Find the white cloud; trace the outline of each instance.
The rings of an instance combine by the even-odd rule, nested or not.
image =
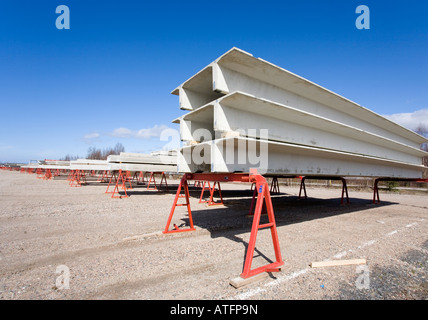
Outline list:
[[[159,125],[161,126],[156,125],[155,126],[151,128],[141,129],[137,132],[136,136],[137,138],[148,139],[156,137],[160,137],[162,131],[168,129],[168,127],[164,125]]]
[[[384,117],[405,127],[411,130],[415,130],[419,125],[422,125],[428,128],[428,108],[424,109],[420,109],[410,113],[399,113],[387,115],[383,115]]]
[[[133,133],[130,129],[121,127],[114,130],[113,131],[111,134],[113,136],[123,138],[129,137],[133,135]]]
[[[159,138],[161,134],[164,130],[168,129],[168,126],[164,125],[155,125],[154,127],[148,128],[143,128],[137,131],[134,131],[130,129],[122,127],[113,130],[110,135],[113,136],[123,138],[135,138],[148,140],[154,138]]]
[[[84,139],[87,140],[95,139],[100,137],[100,134],[95,132],[93,133],[91,133],[84,135]]]

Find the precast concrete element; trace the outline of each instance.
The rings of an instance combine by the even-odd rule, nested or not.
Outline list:
[[[179,118],[181,138],[184,141],[190,141],[201,142],[211,136],[213,139],[231,136],[238,136],[260,138],[274,141],[291,143],[364,155],[411,163],[419,165],[422,157],[428,154],[421,150],[397,141],[381,136],[294,108],[264,99],[258,98],[242,92],[234,92],[194,110]],[[267,128],[264,138],[262,128]]]
[[[421,178],[422,165],[418,165],[392,160],[382,159],[365,155],[355,154],[294,144],[243,137],[230,137],[203,142],[195,145],[183,147],[178,159],[178,172],[249,172],[251,168],[256,168],[262,174],[293,175],[319,175],[336,176],[340,177],[349,176],[374,177]],[[262,150],[268,150],[268,154],[264,154]]]
[[[357,176],[378,176],[420,178],[423,170],[422,158],[428,154],[420,150],[421,143],[427,143],[428,139],[399,125],[352,101],[295,74],[237,48],[232,48],[171,92],[179,97],[180,108],[190,112],[172,121],[180,124],[180,136],[187,144],[178,155],[178,172],[248,172],[253,166],[268,173],[310,175]],[[268,162],[265,168],[243,161],[244,155],[236,149],[239,144],[251,144],[253,138],[266,154],[260,154],[260,158],[266,157]],[[232,155],[240,157],[241,161],[229,161]]]

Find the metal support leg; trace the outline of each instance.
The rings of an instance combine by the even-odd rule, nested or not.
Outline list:
[[[111,198],[126,198],[128,197],[127,193],[127,189],[125,184],[126,178],[123,173],[121,169],[119,171],[117,180],[112,194]],[[119,186],[121,187],[125,194],[124,196],[120,195],[119,190]],[[114,195],[117,193],[119,195]]]
[[[272,180],[270,190],[271,195],[273,193],[280,193],[278,178],[277,177],[273,177]]]
[[[252,178],[256,180],[256,189],[258,194],[256,206],[253,219],[253,223],[243,271],[240,276],[245,279],[263,272],[268,272],[279,271],[280,267],[284,265],[284,263],[281,256],[277,231],[276,226],[273,209],[268,183],[266,181],[262,176],[257,175]],[[272,240],[274,248],[276,261],[272,263],[252,270],[251,267],[254,253],[258,230],[263,228],[270,228]],[[260,224],[260,219],[264,202],[266,205],[269,223],[265,224]]]
[[[159,191],[163,190],[162,189],[163,181],[165,184],[165,191],[168,192],[168,186],[166,176],[164,172],[162,172],[161,176],[161,180],[159,186]]]
[[[156,190],[158,189],[156,183],[155,179],[155,175],[154,172],[151,172],[149,182],[148,180],[147,190]],[[153,180],[154,186],[155,187],[150,188],[150,185]]]
[[[190,196],[186,175],[184,175],[181,180],[178,188],[176,194],[170,213],[166,226],[163,232],[163,234],[180,232],[195,231],[196,229],[194,228],[189,198]],[[188,211],[189,221],[190,227],[186,229],[181,229],[174,224],[174,229],[169,231],[169,229],[175,209],[175,208],[179,206],[186,206]],[[186,202],[183,204],[178,203],[179,198],[184,198],[181,194],[182,189],[184,192],[184,197]]]
[[[178,232],[195,231],[193,222],[189,199],[188,179],[192,180],[214,181],[221,182],[226,181],[255,182],[255,192],[257,192],[257,198],[250,238],[247,250],[243,271],[240,276],[245,279],[263,272],[272,272],[279,271],[284,264],[282,260],[273,208],[268,184],[263,176],[256,174],[250,174],[249,176],[244,174],[194,174],[184,175],[181,180],[170,212],[166,226],[163,232],[165,234]],[[254,256],[255,248],[258,230],[264,228],[270,228],[273,245],[275,253],[275,262],[251,270],[252,261]],[[177,206],[186,206],[188,211],[190,228],[181,229],[175,225],[173,229],[169,230],[173,215]],[[269,222],[265,224],[260,224],[260,219],[262,211],[263,205],[266,206]],[[186,202],[182,204],[178,204],[178,200],[183,197],[180,192],[184,189],[184,197]]]
[[[223,205],[223,200],[221,192],[220,182],[216,181],[215,180],[212,188],[209,181],[204,181],[200,196],[199,203],[208,203],[209,206],[216,205]],[[208,189],[210,193],[210,195],[209,200],[202,200],[205,190],[205,185],[208,184]],[[213,200],[215,190],[216,191],[218,191],[220,199],[221,200],[217,202]],[[216,184],[219,187],[217,188],[216,189]]]
[[[301,194],[303,188],[304,193],[304,197],[305,199],[307,198],[307,194],[305,186],[305,177],[300,177],[301,181],[299,193],[298,199],[301,199]]]

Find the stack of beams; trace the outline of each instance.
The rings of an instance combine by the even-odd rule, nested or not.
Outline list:
[[[423,169],[422,158],[428,154],[420,150],[420,144],[428,142],[425,138],[339,95],[288,71],[236,48],[232,48],[213,62],[175,89],[172,94],[178,95],[180,108],[189,112],[172,122],[180,124],[180,137],[186,144],[178,154],[178,172],[249,172],[251,168],[258,168],[261,173],[284,175],[354,176],[379,177],[421,178]],[[248,158],[251,148],[256,148],[259,164]],[[243,158],[241,150],[248,150]]]
[[[25,165],[21,165],[22,170],[23,169],[37,169],[64,170],[70,170],[70,161],[62,160],[40,160],[36,162],[38,163],[29,163]]]
[[[131,153],[121,152],[120,155],[112,155],[108,156],[107,160],[110,170],[117,170],[121,169],[125,171],[129,171],[158,172],[164,172],[177,173],[177,158],[176,153],[170,152],[158,152],[150,154]]]
[[[167,152],[159,151],[150,154],[132,153],[128,153],[122,152],[118,155],[109,155],[106,160],[79,159],[70,161],[46,160],[40,161],[21,166],[21,168],[42,169],[56,169],[94,171],[117,171],[119,170],[137,172],[137,171],[150,172],[160,172],[177,173],[177,156],[175,152],[171,151]]]

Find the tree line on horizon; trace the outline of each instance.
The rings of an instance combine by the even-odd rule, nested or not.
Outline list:
[[[87,154],[86,159],[97,160],[106,160],[109,155],[118,155],[122,152],[126,152],[124,147],[121,143],[117,143],[114,147],[110,147],[102,149],[101,148],[97,148],[94,146],[89,147]],[[68,161],[75,160],[81,158],[77,155],[72,155],[68,154],[64,157],[59,159],[59,160]]]

